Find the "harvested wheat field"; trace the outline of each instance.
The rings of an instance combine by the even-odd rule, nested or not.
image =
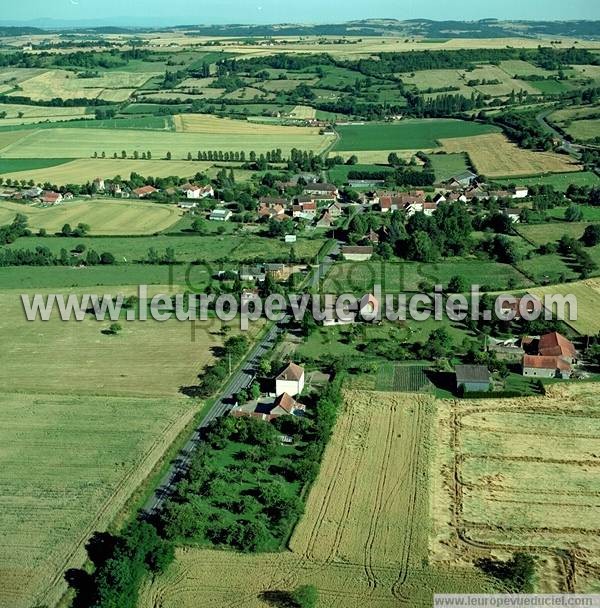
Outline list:
[[[69,201],[50,207],[39,207],[4,201],[0,201],[0,224],[10,223],[18,213],[28,217],[29,226],[34,230],[45,229],[50,233],[59,232],[66,222],[75,227],[79,222],[90,225],[90,235],[136,235],[153,234],[169,228],[179,220],[182,212],[175,207],[140,201],[125,201],[110,199]]]
[[[81,567],[86,558],[84,546],[95,530],[106,529],[127,500],[156,464],[196,411],[187,400],[180,398],[130,398],[11,393],[4,392],[0,397],[0,517],[0,605],[4,608],[28,608],[32,606],[55,605],[65,591],[64,573],[68,568]]]
[[[553,384],[545,397],[461,402],[440,402],[438,409],[438,450],[435,470],[439,471],[435,486],[434,516],[436,537],[433,546],[435,561],[455,563],[457,559],[472,562],[475,558],[491,554],[506,556],[515,551],[526,551],[538,556],[540,592],[590,592],[599,588],[600,576],[600,384]]]
[[[577,171],[581,170],[581,166],[572,162],[569,157],[551,152],[536,152],[520,148],[511,142],[502,134],[495,133],[470,137],[439,139],[443,149],[448,153],[455,153],[464,152],[468,154],[478,173],[488,177],[506,177]]]
[[[297,137],[303,135],[319,135],[319,128],[312,128],[288,126],[258,124],[247,121],[216,117],[211,115],[197,114],[183,114],[174,116],[175,129],[179,132],[229,135],[259,135],[263,136],[274,135],[289,135]]]
[[[269,593],[292,589],[300,584],[314,584],[320,592],[319,608],[380,608],[430,606],[433,591],[464,592],[468,589],[485,589],[485,581],[464,569],[432,569],[427,566],[428,536],[430,425],[434,409],[433,399],[425,396],[348,390],[345,395],[345,405],[326,453],[319,477],[309,496],[305,513],[290,542],[290,551],[265,555],[242,555],[230,552],[188,549],[179,550],[176,561],[165,575],[147,583],[143,590],[140,604],[142,608],[189,608],[197,606],[199,597],[206,608],[268,608]]]
[[[61,186],[69,184],[85,183],[93,180],[99,176],[108,179],[119,175],[124,179],[129,179],[132,171],[144,176],[165,177],[176,175],[182,177],[191,177],[200,172],[207,172],[214,166],[212,162],[177,160],[146,160],[124,159],[82,159],[71,160],[56,166],[5,173],[2,177],[15,180],[32,180],[36,183],[49,183]]]

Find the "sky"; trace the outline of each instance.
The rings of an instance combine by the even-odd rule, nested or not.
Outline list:
[[[24,21],[46,19],[79,21],[98,20],[108,22],[134,18],[141,21],[158,20],[166,25],[179,24],[211,24],[234,23],[254,24],[290,22],[299,23],[321,23],[342,22],[357,19],[383,17],[400,19],[425,18],[437,20],[476,20],[486,18],[543,20],[576,19],[600,19],[600,3],[596,0],[469,0],[369,0],[365,2],[342,0],[303,0],[299,2],[288,0],[24,0],[18,1],[0,0],[2,7],[0,21]]]

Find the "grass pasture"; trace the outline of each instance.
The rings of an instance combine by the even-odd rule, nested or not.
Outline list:
[[[125,260],[130,263],[143,261],[147,256],[148,249],[153,248],[162,253],[168,248],[173,248],[178,262],[192,262],[199,260],[213,264],[218,260],[226,260],[230,262],[248,261],[259,258],[264,261],[269,261],[289,258],[291,246],[279,240],[242,233],[237,234],[209,235],[202,236],[189,234],[149,236],[135,238],[112,236],[106,238],[98,237],[25,237],[18,240],[8,247],[21,249],[42,246],[49,248],[52,252],[58,255],[63,248],[71,252],[77,245],[82,244],[88,249],[93,249],[98,252],[109,251],[114,255],[119,263]],[[324,243],[324,239],[314,239],[301,238],[293,245],[298,258],[314,258]],[[219,264],[214,264],[214,271],[219,270]]]
[[[458,154],[433,154],[429,156],[435,175],[437,182],[443,182],[468,170],[468,165],[466,155],[460,153]]]
[[[355,262],[341,262],[332,267],[323,285],[323,292],[336,294],[347,293],[362,295],[373,290],[375,285],[380,285],[383,293],[395,294],[405,292],[416,292],[420,290],[420,284],[425,282],[434,285],[440,284],[446,286],[453,276],[460,275],[471,285],[484,286],[491,290],[498,290],[510,287],[526,287],[532,283],[522,274],[509,265],[490,261],[457,259],[455,260],[444,260],[438,263],[395,262],[387,261]]]
[[[517,232],[530,242],[536,245],[541,245],[558,241],[564,234],[577,239],[581,237],[589,222],[564,222],[548,222],[540,224],[521,224],[516,228]],[[564,210],[560,210],[564,214]]]
[[[554,285],[529,289],[529,292],[541,298],[547,295],[574,295],[577,300],[577,319],[566,322],[581,335],[597,335],[600,331],[600,321],[597,311],[597,303],[600,296],[600,280],[596,279],[588,279],[588,280],[558,285]]]
[[[551,152],[536,152],[520,148],[508,141],[506,137],[498,132],[490,134],[442,139],[441,143],[444,150],[449,153],[455,153],[464,152],[468,154],[476,169],[480,174],[491,178],[512,177],[551,173],[562,173],[581,170],[581,166],[572,162],[569,157]]]
[[[600,179],[593,171],[581,171],[577,172],[558,173],[536,177],[522,177],[517,180],[511,178],[507,179],[494,180],[504,186],[517,185],[524,184],[530,186],[548,185],[553,186],[556,190],[564,192],[568,189],[569,185],[586,186],[596,186],[600,184]]]
[[[438,140],[448,138],[467,138],[496,132],[497,128],[472,122],[449,119],[410,119],[395,123],[380,123],[341,125],[337,127],[340,138],[333,149],[340,151],[357,150],[373,150],[430,149],[438,147]]]
[[[572,136],[575,140],[582,141],[592,140],[600,137],[600,119],[591,119],[589,120],[578,120],[571,123],[566,129],[567,133]]]
[[[200,404],[179,396],[179,387],[195,383],[196,377],[213,358],[212,349],[221,346],[224,339],[219,321],[196,325],[194,334],[189,323],[126,322],[119,336],[101,335],[110,322],[98,322],[89,317],[81,322],[63,322],[56,315],[46,323],[25,321],[18,290],[0,292],[0,306],[3,312],[0,327],[5,342],[0,359],[0,382],[4,390],[0,398],[0,481],[1,533],[3,540],[0,552],[0,605],[15,608],[28,608],[34,605],[55,605],[66,588],[63,577],[66,569],[82,567],[86,557],[84,547],[94,530],[105,530],[134,491],[157,464],[167,448],[199,409]],[[114,293],[133,294],[132,287],[114,288]],[[250,331],[259,331],[258,323]]]
[[[469,403],[445,402],[439,406],[438,442],[450,457],[445,461],[446,467],[435,467],[440,473],[434,504],[438,504],[438,531],[451,529],[450,539],[444,538],[436,548],[439,556],[448,558],[448,551],[467,559],[484,549],[496,553],[524,550],[538,556],[538,569],[549,563],[563,566],[539,574],[538,585],[546,591],[585,593],[598,584],[599,546],[596,526],[600,513],[595,497],[600,489],[596,455],[600,449],[598,396],[600,384],[557,384],[549,387],[546,396],[506,400],[483,400]]]
[[[420,395],[347,391],[344,408],[326,451],[320,474],[309,495],[305,512],[291,539],[289,551],[278,554],[249,555],[187,548],[178,551],[175,562],[165,575],[148,581],[142,591],[140,607],[187,608],[197,605],[197,589],[202,589],[204,604],[222,607],[266,608],[273,605],[268,599],[269,592],[290,590],[301,584],[314,584],[320,592],[319,606],[323,608],[368,606],[376,608],[387,608],[403,603],[414,606],[431,604],[433,592],[462,592],[467,588],[485,590],[487,586],[483,579],[462,568],[439,570],[427,566],[429,432],[432,407],[431,399]]]
[[[175,206],[143,202],[104,199],[100,200],[68,201],[59,205],[42,208],[4,201],[0,201],[0,225],[9,223],[18,212],[28,217],[30,227],[34,230],[44,228],[50,233],[58,233],[67,222],[73,227],[81,222],[90,225],[90,234],[113,235],[132,234],[143,235],[162,231],[176,223],[181,213]]]

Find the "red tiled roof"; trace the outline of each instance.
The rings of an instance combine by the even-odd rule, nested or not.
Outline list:
[[[576,351],[574,345],[567,339],[556,331],[545,335],[540,338],[538,348],[538,352],[540,356],[559,356],[576,357]]]
[[[284,392],[278,397],[274,403],[274,410],[276,407],[280,407],[291,415],[298,406],[298,404],[289,394]]]
[[[571,365],[559,356],[547,356],[525,355],[523,358],[523,367],[526,368],[552,370],[571,371]]]
[[[134,193],[138,195],[149,194],[159,191],[151,185],[147,185],[133,190]]]

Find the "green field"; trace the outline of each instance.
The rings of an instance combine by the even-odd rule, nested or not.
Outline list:
[[[13,159],[9,158],[0,158],[0,174],[4,174],[25,171],[32,171],[40,169],[45,169],[55,167],[66,163],[72,160],[68,158],[61,159],[59,158],[33,158],[29,159],[17,158]]]
[[[354,165],[337,165],[329,170],[329,179],[336,183],[346,183],[348,180],[348,174],[353,171],[370,172],[386,172],[391,174],[395,171],[393,168],[385,165],[371,164],[358,164]]]
[[[547,222],[540,224],[521,224],[516,229],[525,239],[537,245],[540,245],[558,241],[564,234],[577,239],[581,237],[588,223],[586,222]],[[564,215],[564,208],[562,212]]]
[[[443,182],[468,170],[469,168],[466,155],[459,153],[457,154],[433,154],[429,156],[435,175],[437,182]]]
[[[134,285],[173,285],[173,292],[180,286],[202,292],[209,283],[211,278],[210,271],[204,266],[191,266],[185,265],[167,266],[136,264],[123,264],[114,266],[98,266],[82,268],[60,266],[42,267],[0,267],[0,284],[7,289],[33,289],[38,288],[49,289],[105,286]]]
[[[419,292],[421,283],[440,284],[446,286],[453,276],[460,275],[470,284],[482,286],[494,291],[509,287],[521,287],[530,285],[529,280],[509,265],[483,260],[469,260],[457,259],[444,261],[437,263],[396,262],[345,262],[336,264],[330,272],[323,285],[323,292],[336,294],[349,293],[360,295],[373,290],[375,285],[381,285],[383,293]]]
[[[522,260],[517,263],[517,267],[537,284],[542,284],[547,283],[554,284],[569,280],[573,280],[578,278],[579,274],[570,262],[558,254],[549,254],[545,255],[536,255],[531,258]]]
[[[547,185],[552,186],[557,190],[565,192],[571,184],[579,186],[595,186],[600,184],[600,179],[594,172],[588,171],[581,172],[559,173],[549,175],[533,177],[526,177],[518,178],[517,182],[515,178],[495,180],[493,181],[504,186],[519,185],[523,184],[531,186],[536,185]]]
[[[425,365],[408,365],[389,363],[380,365],[375,380],[375,390],[386,392],[395,392],[416,393],[429,392],[433,386],[430,382],[425,372],[429,366]]]
[[[118,262],[138,262],[147,258],[148,249],[153,248],[162,254],[168,248],[173,248],[177,262],[193,262],[197,260],[205,262],[214,262],[220,260],[234,262],[258,260],[267,261],[287,261],[292,247],[279,240],[251,235],[238,234],[234,235],[210,235],[204,236],[182,235],[164,235],[153,237],[120,238],[116,237],[105,238],[97,237],[89,238],[61,237],[25,237],[17,240],[11,247],[32,249],[38,246],[48,247],[51,251],[58,255],[63,248],[72,251],[78,243],[85,245],[87,249],[93,249],[99,252],[107,251],[113,254]],[[298,259],[313,259],[324,243],[323,239],[299,238],[293,247]]]
[[[341,139],[336,143],[334,149],[342,151],[349,150],[373,150],[430,149],[438,147],[438,140],[447,138],[466,137],[491,133],[499,131],[496,127],[471,122],[448,119],[432,119],[416,120],[410,119],[396,123],[379,123],[348,125],[339,125],[337,129]]]
[[[577,120],[568,125],[565,129],[569,135],[571,135],[576,140],[583,141],[592,140],[600,137],[600,120],[596,119],[589,120]]]

